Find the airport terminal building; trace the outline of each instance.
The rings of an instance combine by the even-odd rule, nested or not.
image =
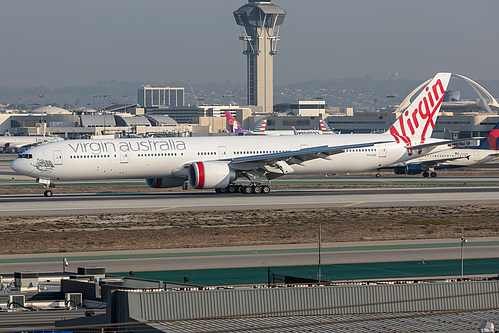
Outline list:
[[[138,89],[138,104],[111,104],[99,110],[88,108],[82,108],[71,111],[48,105],[21,112],[9,110],[0,111],[0,133],[12,135],[54,135],[69,139],[112,137],[182,136],[225,135],[226,121],[224,112],[229,111],[246,129],[251,130],[263,119],[267,118],[267,131],[291,131],[293,127],[297,130],[320,130],[319,120],[322,118],[336,133],[379,133],[387,131],[401,113],[409,106],[411,99],[426,82],[424,82],[407,96],[393,112],[354,112],[353,108],[327,106],[324,100],[299,101],[274,105],[273,113],[263,112],[261,106],[211,105],[184,105],[184,87],[160,87],[144,86]],[[458,75],[454,76],[469,84],[480,97],[475,100],[462,100],[459,91],[448,91],[443,102],[440,115],[434,129],[433,137],[445,139],[458,139],[476,137],[485,137],[499,121],[499,104],[491,94],[471,79]]]
[[[291,130],[293,126],[298,130],[320,130],[319,119],[321,118],[337,133],[378,133],[386,131],[397,120],[398,113],[390,112],[358,112],[351,115],[332,115],[327,113],[328,109],[316,114],[307,116],[277,113],[265,115],[252,115],[251,108],[234,106],[187,106],[179,107],[129,108],[129,113],[89,114],[40,112],[36,109],[29,113],[17,114],[0,114],[0,131],[12,135],[56,135],[68,139],[93,138],[104,135],[116,137],[130,137],[160,135],[173,136],[222,135],[226,126],[225,111],[230,111],[246,129],[252,130],[263,118],[267,118],[267,131],[278,130]],[[480,112],[455,113],[446,111],[438,119],[435,126],[433,137],[448,139],[455,139],[486,136],[499,121],[499,115]],[[141,110],[137,115],[135,110]]]

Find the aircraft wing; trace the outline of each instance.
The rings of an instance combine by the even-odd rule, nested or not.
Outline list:
[[[430,160],[417,163],[417,164],[421,164],[424,167],[429,168],[434,167],[442,163],[443,163],[460,159],[469,159],[470,155],[466,155],[468,156],[460,156],[443,158]],[[411,161],[407,162],[410,163],[410,162]]]
[[[3,141],[0,143],[0,147],[7,148],[20,148],[26,145],[27,144],[21,143],[15,143],[11,141]]]
[[[18,148],[25,148],[27,149],[35,147],[39,145],[44,142],[38,142],[34,143],[31,143],[19,144],[13,147]]]
[[[423,168],[428,169],[436,166],[443,163],[450,161],[467,158],[469,159],[470,155],[465,156],[448,157],[444,158],[436,158],[431,160],[421,161],[409,161],[405,163],[399,163],[384,167],[378,168],[378,170],[389,170],[394,169],[400,167],[404,167],[408,164],[414,164],[421,165]]]
[[[369,147],[379,143],[387,143],[386,142],[378,142],[373,142],[358,144],[353,144],[337,146],[326,146],[328,145],[307,148],[279,153],[275,153],[238,157],[227,160],[232,168],[239,171],[243,171],[258,170],[264,173],[273,173],[277,175],[271,178],[278,177],[282,175],[293,171],[290,165],[304,163],[302,162],[320,158],[327,158],[332,155],[343,153],[347,149]]]
[[[5,148],[17,148],[15,149],[21,148],[25,148],[27,149],[32,147],[36,145],[33,143],[16,143],[8,142],[5,144]]]

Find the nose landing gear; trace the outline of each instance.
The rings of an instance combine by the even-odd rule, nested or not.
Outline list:
[[[51,189],[55,187],[55,184],[51,183],[51,181],[46,179],[38,179],[37,182],[41,184],[43,184],[43,188],[45,188],[44,195],[46,197],[52,197],[53,193]]]

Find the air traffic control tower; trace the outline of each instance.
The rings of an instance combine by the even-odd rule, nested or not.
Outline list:
[[[249,105],[261,106],[264,112],[273,112],[273,57],[277,52],[277,42],[279,39],[279,26],[283,23],[286,13],[284,10],[268,1],[249,0],[249,3],[241,7],[233,13],[237,24],[241,26],[241,33],[240,38],[244,43],[246,48],[243,52],[247,57],[247,100]]]

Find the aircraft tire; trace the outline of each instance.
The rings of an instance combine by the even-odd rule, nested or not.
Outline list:
[[[265,185],[261,187],[263,188],[262,189],[261,193],[264,194],[269,194],[271,190],[271,188],[269,186]]]
[[[221,189],[219,188],[215,188],[215,192],[219,194],[220,192],[221,194]]]
[[[44,196],[47,197],[52,197],[53,193],[51,190],[48,189],[44,191]]]
[[[254,185],[252,188],[252,192],[255,194],[261,194],[262,192],[262,187],[258,185]]]
[[[220,188],[220,193],[227,193],[228,192],[228,188],[226,187],[222,187],[224,188]]]
[[[244,194],[251,194],[252,192],[252,187],[250,186],[242,186],[241,189],[241,193]]]
[[[380,176],[380,173],[376,173],[375,177],[378,178],[380,178],[381,174]]]
[[[229,187],[228,185],[227,192],[229,193],[233,193],[237,192],[237,190],[236,186],[232,185],[230,185]]]
[[[436,172],[432,172],[431,171],[430,176],[433,178],[437,177],[437,173]]]
[[[427,177],[429,177],[429,173],[426,171],[425,170],[422,174],[422,176],[426,178]]]

